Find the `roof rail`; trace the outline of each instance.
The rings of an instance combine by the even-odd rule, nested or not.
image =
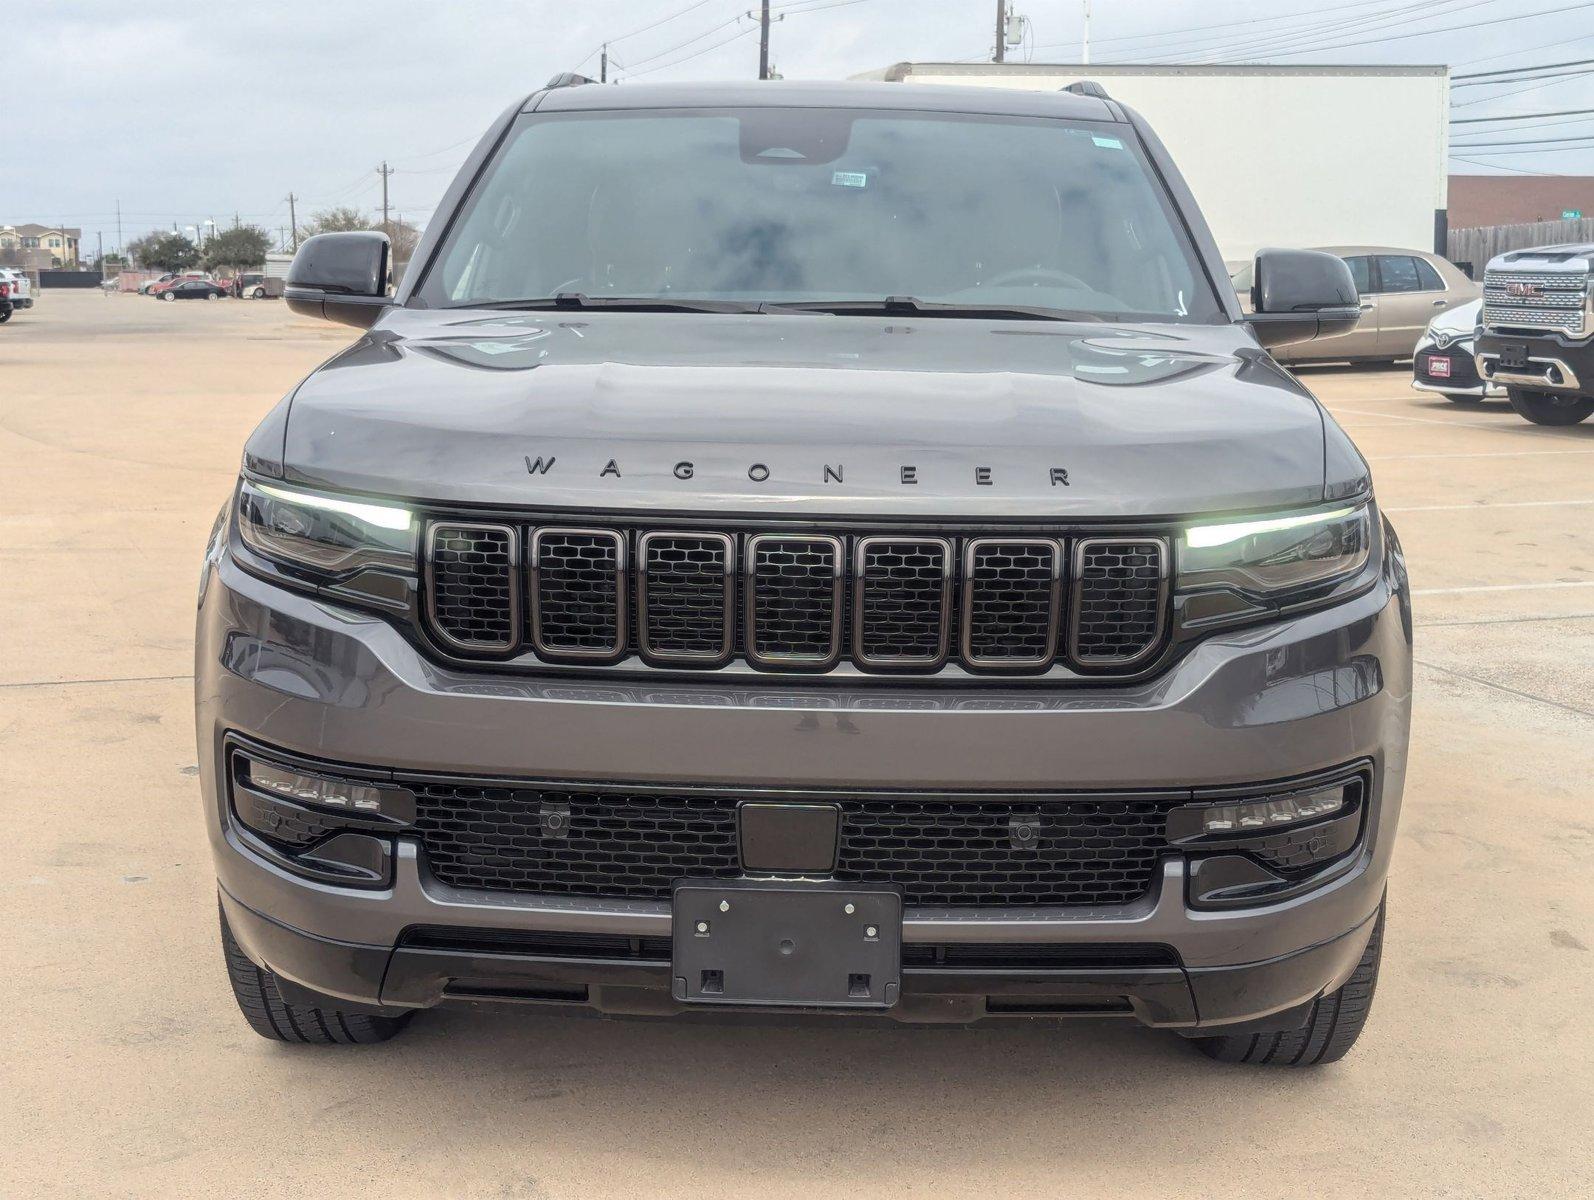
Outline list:
[[[1104,99],[1109,99],[1108,94],[1100,83],[1090,80],[1081,80],[1067,85],[1063,90],[1070,93]]]
[[[595,81],[587,77],[571,72],[563,72],[553,76],[545,86],[545,90],[593,84]]]

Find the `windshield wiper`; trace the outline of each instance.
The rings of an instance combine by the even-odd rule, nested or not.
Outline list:
[[[663,297],[591,296],[578,292],[563,292],[550,297],[470,303],[459,307],[514,310],[576,310],[605,309],[640,312],[753,313],[761,310],[757,302],[743,301],[686,300]]]
[[[772,303],[764,305],[767,312],[818,312],[842,315],[908,314],[944,318],[984,318],[1088,322],[1103,322],[1111,319],[1099,313],[1039,306],[922,301],[910,296],[890,296],[883,299],[831,300]]]

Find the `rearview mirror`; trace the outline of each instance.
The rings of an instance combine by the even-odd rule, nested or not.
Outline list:
[[[368,329],[389,304],[390,240],[385,234],[371,230],[317,234],[301,244],[290,267],[283,295],[293,312]]]
[[[1255,258],[1251,293],[1252,313],[1245,318],[1262,345],[1271,348],[1349,332],[1358,323],[1361,313],[1356,285],[1347,264],[1337,256],[1321,251],[1285,249],[1262,249]]]

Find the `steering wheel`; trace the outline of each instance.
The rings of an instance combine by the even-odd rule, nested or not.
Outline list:
[[[1062,271],[1039,266],[1028,266],[1007,271],[984,282],[984,286],[993,287],[1028,284],[1034,286],[1049,284],[1086,291],[1093,290],[1087,283],[1078,277]]]

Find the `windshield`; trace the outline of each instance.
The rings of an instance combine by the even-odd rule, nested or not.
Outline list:
[[[781,304],[908,297],[931,304],[1052,308],[1099,318],[1213,322],[1224,319],[1159,183],[1125,125],[1101,122],[851,110],[756,109],[575,113],[522,117],[473,191],[417,294],[427,304],[449,306],[543,300],[565,295]]]

